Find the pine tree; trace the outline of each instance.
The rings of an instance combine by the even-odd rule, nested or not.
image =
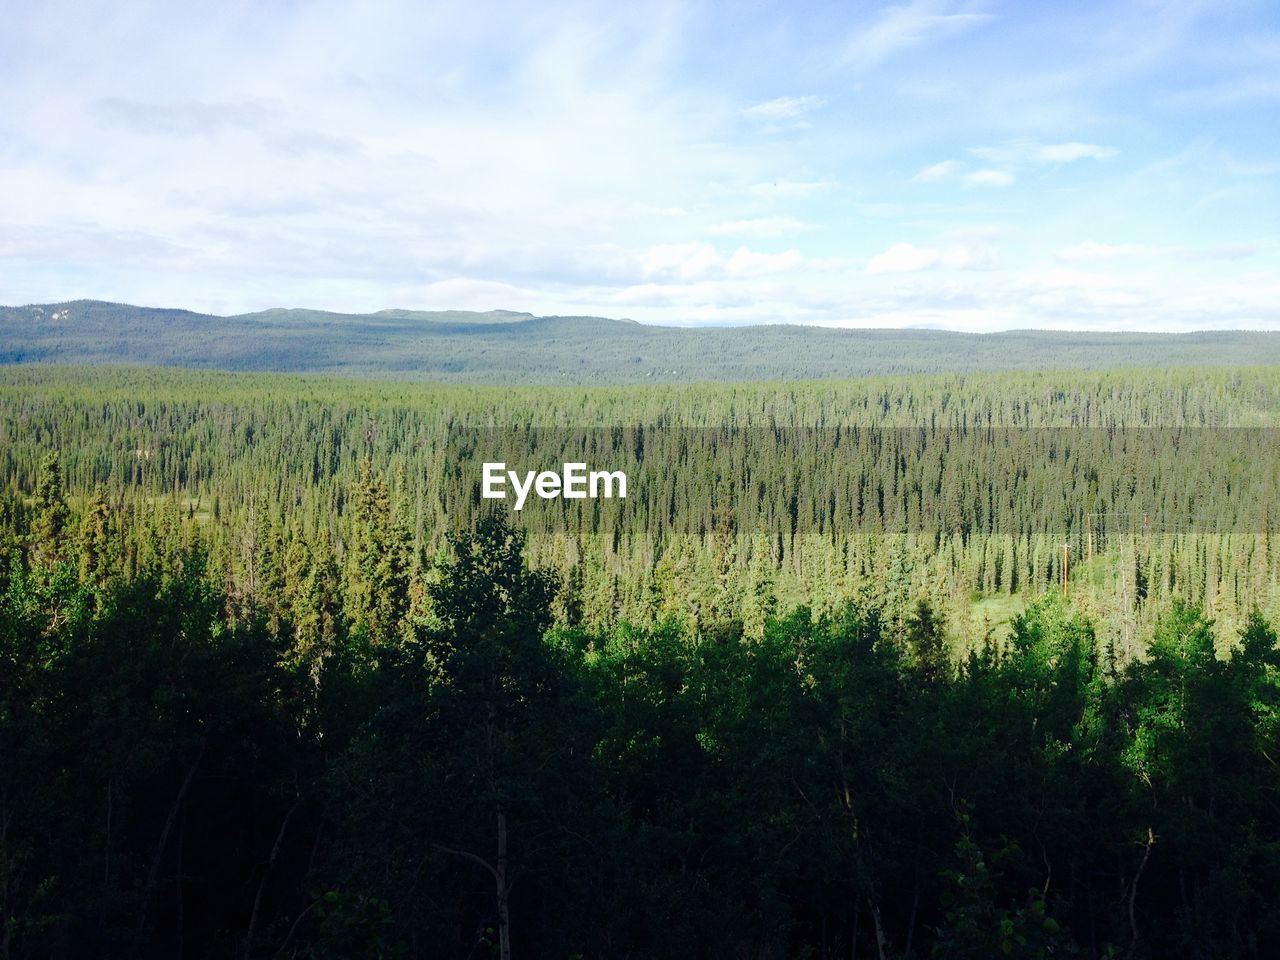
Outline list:
[[[70,519],[70,512],[66,501],[62,468],[57,452],[50,452],[42,459],[35,492],[34,515],[30,536],[30,542],[33,560],[39,565],[50,566],[62,559],[65,547],[65,536]]]
[[[394,641],[409,606],[409,568],[410,538],[406,529],[394,519],[387,482],[374,476],[371,464],[367,459],[362,468],[362,476],[355,500],[352,522],[352,548],[350,552],[348,605],[347,616],[352,629],[365,635],[376,646]]]
[[[113,542],[114,532],[111,512],[102,489],[95,489],[86,506],[80,527],[79,549],[81,581],[100,588],[115,574],[116,549]]]
[[[470,854],[493,877],[501,959],[510,960],[511,926],[509,904],[513,872],[510,860],[510,833],[516,822],[511,810],[537,804],[539,778],[552,776],[551,763],[563,759],[564,741],[553,732],[558,724],[569,719],[557,702],[564,692],[560,661],[542,638],[549,625],[557,585],[549,573],[528,570],[523,559],[523,538],[495,514],[480,520],[474,534],[453,539],[454,557],[441,580],[429,589],[440,627],[428,634],[427,647],[438,672],[437,690],[444,722],[452,727],[462,765],[454,776],[472,787],[472,805],[487,816],[475,825],[492,839],[497,858],[490,861]]]
[[[906,628],[907,645],[919,674],[930,682],[937,682],[949,676],[951,667],[944,631],[944,625],[928,601],[921,598],[907,621]]]

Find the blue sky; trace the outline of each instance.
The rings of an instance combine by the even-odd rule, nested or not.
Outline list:
[[[0,302],[13,304],[87,297],[233,313],[279,305],[365,311],[388,307],[488,309],[609,316],[672,324],[788,322],[880,327],[1139,329],[1280,328],[1280,10],[1274,2],[962,2],[915,0],[897,3],[415,3],[117,3],[6,3],[0,35]]]

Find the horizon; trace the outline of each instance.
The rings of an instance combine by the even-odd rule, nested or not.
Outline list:
[[[1280,333],[1280,327],[1234,327],[1162,329],[1067,327],[1013,327],[990,329],[967,329],[925,324],[898,326],[854,326],[830,323],[780,320],[691,322],[647,321],[631,317],[582,314],[542,314],[500,306],[481,310],[455,307],[383,307],[359,311],[310,306],[270,306],[253,310],[229,313],[205,311],[171,304],[141,304],[90,297],[80,297],[75,299],[0,305],[0,309],[12,310],[69,306],[75,304],[97,304],[143,310],[183,312],[226,319],[270,313],[274,311],[315,313],[354,318],[396,313],[419,314],[460,313],[477,315],[498,314],[525,317],[530,320],[559,319],[598,320],[674,330],[722,330],[761,327],[784,327],[860,333],[892,333],[917,332],[988,336],[1019,333],[1184,336],[1201,334]]]
[[[1280,104],[1280,33],[1266,3],[1193,0],[1062,7],[977,0],[906,0],[851,9],[770,4],[734,11],[675,0],[639,12],[567,2],[544,6],[444,3],[426,12],[402,0],[194,9],[149,2],[88,7],[63,1],[13,11],[0,46],[0,299],[38,303],[93,296],[117,302],[185,302],[196,311],[238,315],[286,302],[327,302],[333,311],[369,313],[385,302],[484,311],[517,302],[536,315],[625,316],[659,326],[793,325],[874,329],[1145,331],[1280,330],[1280,171],[1267,136]]]

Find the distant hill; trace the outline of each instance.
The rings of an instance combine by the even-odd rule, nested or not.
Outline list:
[[[1010,370],[1280,364],[1280,333],[1236,331],[1166,334],[1017,331],[992,334],[969,334],[932,330],[845,330],[781,325],[727,328],[671,328],[596,317],[537,317],[527,313],[387,310],[371,314],[345,314],[305,309],[278,309],[226,317],[175,309],[159,309],[92,301],[0,308],[0,363],[150,364],[246,371],[321,372],[384,378],[483,383],[588,384],[848,378],[870,375]]]

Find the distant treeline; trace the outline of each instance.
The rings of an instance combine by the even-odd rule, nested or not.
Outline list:
[[[245,371],[336,373],[354,376],[497,384],[600,384],[691,383],[715,381],[832,379],[927,373],[1280,363],[1280,332],[1232,331],[1167,334],[1019,331],[980,335],[931,330],[859,330],[775,325],[728,328],[673,328],[595,317],[540,317],[504,311],[481,313],[392,310],[358,315],[279,309],[228,317],[91,301],[0,308],[0,363],[154,364]]]

